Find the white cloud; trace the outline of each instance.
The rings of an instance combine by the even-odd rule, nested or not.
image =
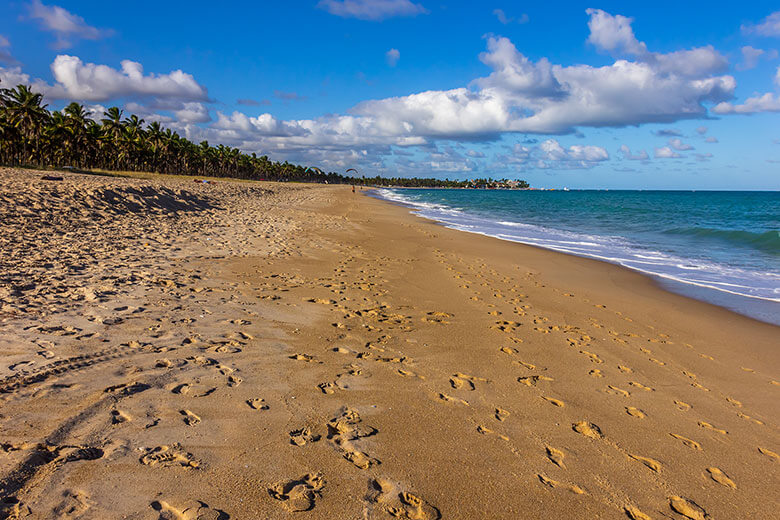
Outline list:
[[[655,158],[679,158],[683,156],[673,150],[667,146],[661,147],[655,148],[654,154]]]
[[[558,141],[553,139],[549,139],[538,145],[542,153],[542,158],[553,161],[566,161],[599,162],[609,159],[609,154],[604,148],[589,145],[587,146],[575,145],[568,148],[562,147]]]
[[[741,26],[742,31],[746,33],[752,33],[764,36],[780,36],[780,11],[776,11],[767,16],[764,20],[758,24],[753,25],[751,24]]]
[[[708,136],[705,140],[705,142],[710,143],[717,143],[719,142],[717,138],[713,136]]]
[[[681,139],[677,138],[673,138],[668,141],[669,145],[675,150],[680,151],[686,151],[694,149],[690,144],[684,143]]]
[[[723,115],[728,114],[752,114],[764,112],[780,112],[780,97],[770,93],[767,93],[748,98],[744,103],[736,105],[728,102],[722,102],[713,107],[712,112]]]
[[[121,71],[108,66],[82,62],[77,56],[58,55],[50,67],[57,83],[45,93],[51,97],[93,101],[102,101],[125,96],[138,96],[169,97],[184,100],[204,100],[208,98],[206,88],[197,83],[192,75],[177,70],[161,75],[151,74],[145,75],[141,64],[128,60],[121,61]]]
[[[586,13],[591,17],[588,23],[590,34],[587,41],[600,50],[617,54],[641,55],[647,52],[646,45],[635,38],[631,25],[634,19],[620,15],[612,15],[600,9],[587,9]]]
[[[476,158],[484,158],[486,157],[485,153],[475,150],[471,149],[466,152],[466,153],[469,157]]]
[[[634,19],[620,15],[612,15],[599,9],[587,9],[586,13],[591,16],[588,24],[590,31],[588,42],[592,44],[599,50],[608,52],[614,55],[625,55],[636,56],[640,62],[644,62],[652,66],[654,70],[660,73],[672,74],[683,77],[698,77],[705,75],[721,73],[727,70],[728,62],[726,58],[718,52],[710,45],[693,49],[677,51],[665,54],[649,52],[645,43],[638,40],[635,36],[631,25]]]
[[[59,6],[47,6],[39,0],[33,0],[28,7],[30,18],[37,20],[43,29],[54,33],[57,38],[54,46],[58,49],[70,48],[73,39],[97,40],[111,35],[112,31],[100,29],[88,25],[83,18],[72,13]]]
[[[623,144],[619,149],[624,158],[630,160],[640,160],[644,161],[649,160],[648,154],[645,150],[641,150],[637,153],[633,154],[630,149],[627,145]]]
[[[186,102],[181,109],[174,110],[174,115],[179,122],[186,123],[202,123],[211,121],[208,108],[203,103],[195,102]]]
[[[320,0],[316,7],[323,9],[332,14],[340,17],[376,21],[394,17],[413,16],[420,14],[426,14],[428,11],[420,4],[413,3],[409,0]]]
[[[388,66],[395,67],[400,58],[400,52],[398,49],[392,48],[385,55]]]
[[[765,52],[764,50],[755,48],[751,46],[743,46],[741,50],[743,62],[735,67],[739,70],[749,70],[756,67],[758,63],[760,58]]]
[[[706,126],[700,126],[696,128],[696,132],[700,135],[703,135],[707,133],[708,129],[708,127]]]

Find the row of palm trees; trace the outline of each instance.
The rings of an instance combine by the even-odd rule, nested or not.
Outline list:
[[[123,111],[116,107],[108,108],[99,121],[94,120],[82,105],[73,101],[60,111],[49,111],[41,93],[34,92],[30,86],[19,85],[14,88],[0,88],[0,164],[12,166],[67,167],[83,170],[135,171],[262,180],[344,183],[367,185],[430,187],[469,187],[469,181],[455,181],[427,178],[352,177],[332,172],[326,173],[318,168],[272,161],[266,156],[242,153],[239,149],[222,145],[212,146],[206,141],[196,144],[163,127],[157,121],[145,125],[145,121],[134,115],[124,117]]]
[[[161,173],[276,180],[324,180],[329,176],[299,165],[270,161],[268,157],[244,154],[237,149],[221,145],[212,146],[206,141],[195,144],[155,121],[147,125],[136,114],[125,117],[123,111],[116,107],[108,108],[99,121],[93,120],[83,105],[73,102],[60,111],[49,111],[41,94],[33,91],[29,86],[21,85],[14,88],[0,90],[0,164],[15,166],[64,167],[121,171],[145,171]]]

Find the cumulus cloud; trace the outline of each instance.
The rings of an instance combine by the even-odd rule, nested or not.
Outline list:
[[[627,145],[624,144],[620,146],[619,150],[622,155],[624,159],[633,160],[639,160],[644,161],[649,160],[648,154],[645,150],[641,150],[637,153],[633,154],[630,149]]]
[[[672,128],[669,128],[665,129],[661,129],[654,132],[655,135],[660,137],[677,136],[682,136],[682,134],[679,130]]]
[[[681,139],[677,138],[673,138],[668,141],[668,143],[674,150],[681,151],[686,151],[694,149],[690,144],[684,143]]]
[[[83,18],[74,14],[59,6],[43,4],[40,0],[33,0],[28,7],[30,18],[36,20],[43,29],[52,32],[56,37],[54,48],[63,49],[71,47],[73,41],[78,39],[97,40],[111,35],[113,31],[101,29],[88,25]]]
[[[128,60],[122,61],[120,70],[108,66],[82,62],[78,57],[66,55],[58,55],[50,67],[56,83],[44,92],[49,97],[62,99],[63,98],[90,101],[102,101],[125,96],[169,97],[184,100],[208,100],[207,89],[196,82],[192,75],[176,70],[166,74],[144,74],[143,66],[139,63]]]
[[[683,156],[673,150],[668,146],[660,147],[655,148],[654,153],[655,158],[679,158]]]
[[[638,40],[635,35],[631,26],[634,19],[620,15],[612,15],[600,9],[587,9],[590,19],[588,23],[590,34],[587,41],[599,50],[620,56],[636,56],[639,61],[649,64],[658,72],[692,78],[725,72],[728,66],[728,60],[710,45],[693,49],[677,51],[665,54],[649,52],[645,43]]]
[[[331,14],[345,18],[354,18],[365,20],[378,21],[394,17],[406,17],[429,13],[421,4],[414,3],[409,0],[320,0],[316,7],[325,10]]]
[[[696,132],[700,135],[703,135],[707,133],[708,129],[708,127],[706,126],[700,126],[696,128]]]
[[[717,143],[719,142],[717,138],[713,136],[708,136],[705,140],[705,142],[710,143]]]
[[[600,9],[587,9],[586,13],[591,17],[588,23],[590,34],[587,41],[598,49],[607,52],[617,54],[640,55],[647,53],[646,44],[637,40],[631,26],[634,19],[620,15],[612,15]]]
[[[385,55],[388,66],[395,67],[400,58],[400,51],[392,47]]]
[[[756,34],[763,36],[775,37],[780,36],[780,11],[775,11],[762,20],[759,24],[746,24],[741,26],[742,32]]]

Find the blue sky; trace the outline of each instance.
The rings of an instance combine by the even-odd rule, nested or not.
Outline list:
[[[150,121],[158,120],[194,141],[205,140],[338,172],[354,166],[367,175],[422,175],[463,179],[485,176],[527,179],[534,186],[685,189],[780,189],[780,10],[775,2],[654,2],[651,8],[616,2],[490,3],[395,0],[328,0],[305,2],[172,3],[14,0],[0,4],[0,80],[5,87],[24,81],[43,91],[52,109],[77,99],[99,115],[104,107],[117,105]]]

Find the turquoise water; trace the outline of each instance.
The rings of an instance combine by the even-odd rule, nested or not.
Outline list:
[[[497,190],[387,189],[377,190],[377,196],[406,205],[421,216],[438,221],[449,227],[615,263],[656,277],[669,289],[720,305],[761,320],[780,324],[780,192],[590,191],[519,191]]]

